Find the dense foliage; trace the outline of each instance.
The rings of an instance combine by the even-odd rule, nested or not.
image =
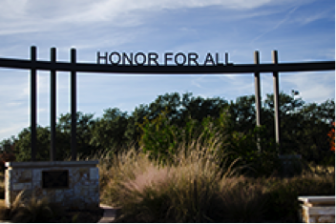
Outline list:
[[[281,141],[281,147],[276,145],[274,139],[274,120],[273,95],[269,94],[263,102],[261,115],[263,127],[255,128],[255,108],[254,95],[240,97],[230,102],[220,98],[209,98],[195,97],[190,93],[186,93],[181,96],[177,93],[173,93],[158,96],[155,101],[147,105],[140,105],[130,114],[121,111],[117,108],[110,108],[105,110],[103,116],[99,118],[94,118],[93,114],[77,113],[77,151],[81,157],[92,155],[98,151],[104,151],[113,155],[127,146],[134,145],[137,149],[140,145],[146,152],[151,152],[153,157],[160,157],[162,162],[175,154],[176,143],[183,142],[190,145],[191,139],[202,138],[206,141],[212,141],[216,138],[223,140],[223,145],[231,154],[231,161],[240,156],[242,164],[255,164],[254,169],[269,170],[270,166],[267,161],[275,162],[274,157],[279,154],[300,154],[305,161],[328,164],[334,164],[334,153],[330,149],[330,139],[328,134],[332,128],[335,115],[335,105],[334,100],[328,100],[321,104],[307,103],[284,93],[280,93]],[[14,152],[17,161],[30,161],[30,128],[25,128],[16,136],[3,140],[0,144],[1,150],[5,153]],[[56,140],[57,160],[62,160],[70,156],[71,114],[61,114],[56,129]],[[50,128],[37,126],[37,161],[49,160],[50,136]],[[260,164],[256,161],[266,161]]]

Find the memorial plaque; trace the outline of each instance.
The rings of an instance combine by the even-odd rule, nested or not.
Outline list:
[[[67,170],[63,170],[59,171],[42,171],[42,187],[45,188],[68,188],[69,186],[69,171]]]

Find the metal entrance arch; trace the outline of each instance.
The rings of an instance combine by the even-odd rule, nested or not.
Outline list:
[[[119,73],[146,74],[150,75],[155,74],[233,74],[250,73],[254,74],[255,86],[256,126],[260,126],[260,112],[261,108],[260,99],[260,73],[273,73],[274,99],[275,123],[276,143],[281,144],[280,128],[279,105],[279,72],[286,72],[321,71],[335,70],[335,61],[310,62],[292,63],[278,63],[278,56],[277,51],[273,51],[273,63],[269,64],[260,64],[259,56],[259,52],[255,50],[254,57],[254,64],[233,64],[210,66],[205,65],[201,66],[156,65],[143,65],[139,66],[127,65],[114,65],[86,63],[77,63],[76,58],[76,49],[71,49],[71,62],[57,62],[56,48],[51,48],[50,53],[50,61],[37,61],[37,50],[35,46],[32,46],[30,52],[30,60],[20,59],[16,59],[0,58],[0,67],[19,69],[27,69],[31,71],[31,160],[36,161],[36,122],[37,118],[36,89],[36,74],[37,70],[45,70],[50,71],[50,86],[51,90],[50,99],[51,103],[50,114],[51,141],[50,152],[50,160],[55,162],[56,156],[55,142],[56,124],[56,75],[57,71],[63,71],[70,72],[71,77],[71,148],[72,160],[76,160],[77,151],[76,150],[76,107],[77,103],[76,88],[76,72],[104,73]]]

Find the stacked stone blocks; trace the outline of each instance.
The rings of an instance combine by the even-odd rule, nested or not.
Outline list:
[[[301,205],[300,217],[302,222],[309,223],[335,223],[335,196],[301,196],[297,199],[304,204]]]
[[[48,198],[49,202],[59,204],[68,209],[94,209],[99,207],[100,200],[99,189],[99,170],[96,166],[98,161],[60,161],[55,162],[10,162],[6,163],[7,169],[5,175],[5,201],[7,206],[11,206],[18,194],[24,189],[24,196],[28,198],[33,196],[39,199],[46,197]],[[42,173],[45,172],[51,172],[54,171],[67,171],[67,186],[48,188],[44,187]]]

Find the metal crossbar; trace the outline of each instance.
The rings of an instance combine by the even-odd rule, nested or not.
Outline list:
[[[292,72],[315,71],[335,70],[335,61],[311,62],[292,63],[266,64],[243,64],[221,65],[213,66],[209,65],[205,66],[196,66],[160,65],[156,66],[152,65],[135,66],[129,65],[108,65],[104,64],[82,63],[57,62],[45,61],[37,61],[17,59],[0,58],[0,67],[20,69],[25,69],[52,70],[69,72],[74,71],[78,72],[99,73],[119,73],[142,74],[234,74],[262,72]]]

